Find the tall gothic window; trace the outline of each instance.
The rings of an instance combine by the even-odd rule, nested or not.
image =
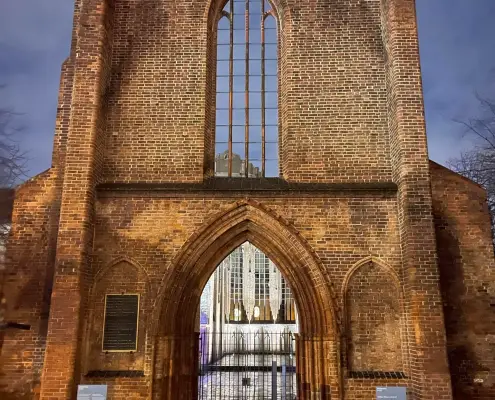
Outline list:
[[[277,22],[275,13],[268,0],[229,0],[223,10],[217,29],[217,57],[215,159],[215,176],[238,177],[279,177],[278,124],[278,59]]]

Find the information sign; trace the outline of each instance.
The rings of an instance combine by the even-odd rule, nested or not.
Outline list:
[[[406,395],[406,387],[377,387],[376,390],[376,399],[379,400],[407,400]]]
[[[78,385],[77,400],[107,400],[107,385]]]

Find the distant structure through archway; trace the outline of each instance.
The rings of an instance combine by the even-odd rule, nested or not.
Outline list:
[[[198,378],[198,399],[223,399],[239,396],[243,398],[278,398],[289,399],[296,398],[297,391],[295,374],[296,368],[295,335],[298,331],[297,314],[294,297],[288,284],[275,264],[258,248],[247,241],[236,248],[220,263],[204,288],[201,298],[199,314],[199,356],[200,372]]]

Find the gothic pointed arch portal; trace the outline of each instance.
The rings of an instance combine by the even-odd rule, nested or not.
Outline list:
[[[285,278],[292,291],[299,315],[299,332],[296,339],[298,399],[327,399],[341,398],[340,371],[340,318],[329,276],[314,252],[294,227],[262,205],[253,201],[238,202],[232,207],[216,215],[188,239],[172,262],[167,274],[163,278],[159,294],[155,304],[155,312],[159,314],[154,319],[157,323],[154,329],[156,337],[154,375],[154,399],[188,400],[197,398],[197,383],[199,354],[197,320],[201,294],[210,277],[222,260],[236,248],[246,242],[250,242],[271,259]]]

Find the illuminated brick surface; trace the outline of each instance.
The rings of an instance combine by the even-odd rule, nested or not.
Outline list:
[[[273,0],[280,19],[280,179],[243,181],[212,179],[214,131],[214,21],[223,4],[213,0],[77,0],[71,55],[63,65],[52,168],[17,188],[4,286],[7,302],[7,318],[32,325],[30,331],[9,330],[1,334],[0,399],[74,400],[78,383],[108,384],[109,399],[193,399],[197,394],[197,309],[202,288],[219,262],[233,249],[248,239],[273,260],[285,276],[299,305],[300,335],[296,342],[297,380],[301,399],[341,399],[372,399],[377,385],[406,385],[413,400],[444,400],[457,399],[493,399],[494,381],[493,254],[489,246],[488,218],[482,191],[465,180],[459,183],[430,165],[427,159],[414,0]],[[138,348],[134,353],[105,353],[101,351],[104,293],[141,293]],[[349,378],[351,370],[404,373],[406,378]],[[142,371],[131,376],[98,377],[90,371]]]

